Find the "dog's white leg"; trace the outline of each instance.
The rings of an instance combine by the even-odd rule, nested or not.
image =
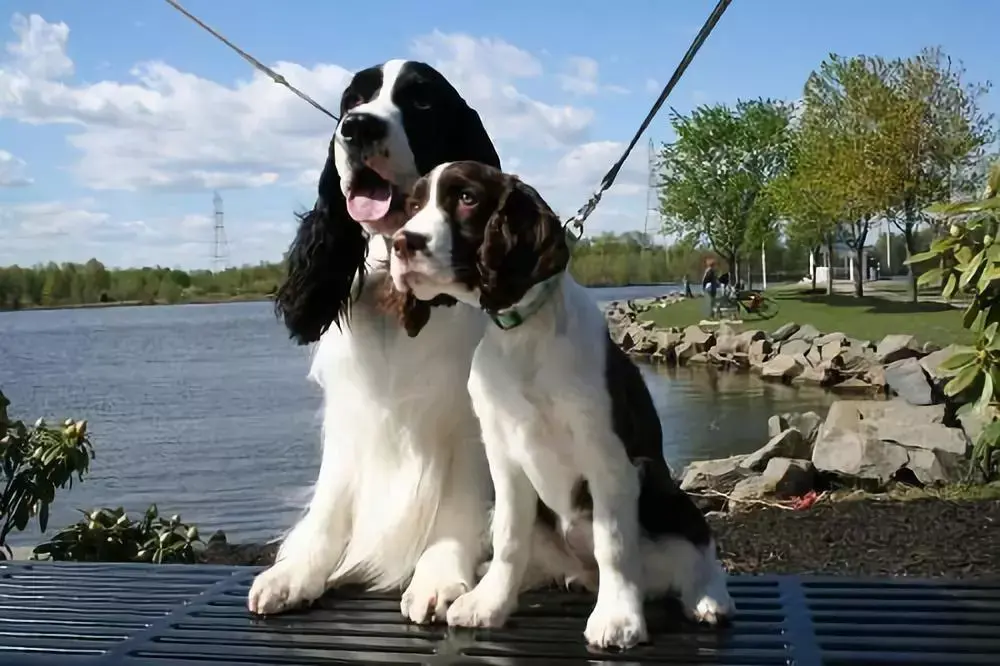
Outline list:
[[[435,619],[444,622],[446,609],[456,598],[472,589],[475,582],[475,570],[484,553],[487,528],[488,502],[486,467],[479,458],[484,454],[478,442],[457,441],[445,491],[437,512],[428,545],[417,561],[412,579],[401,599],[401,613],[411,621],[422,624]]]
[[[274,564],[255,578],[248,596],[248,607],[251,612],[259,614],[275,614],[315,600],[323,595],[350,539],[352,502],[350,487],[350,469],[336,460],[336,441],[330,439],[336,435],[331,432],[324,432],[324,450],[320,471],[306,515],[292,529],[282,543]]]
[[[537,511],[537,495],[530,481],[517,463],[508,458],[504,441],[491,446],[488,434],[484,432],[488,460],[494,486],[495,498],[492,522],[492,536],[493,556],[488,570],[477,586],[454,601],[447,613],[448,624],[453,626],[476,627],[501,627],[516,607],[518,596],[531,555],[533,529]]]
[[[677,594],[686,615],[695,621],[715,626],[735,612],[735,605],[728,592],[727,575],[716,555],[716,544],[711,540],[706,547],[697,546],[680,537],[670,536],[643,542],[643,566],[647,583],[647,592],[651,597],[667,594]]]
[[[594,556],[598,567],[599,585],[595,607],[587,622],[585,637],[589,644],[602,648],[612,646],[628,648],[646,640],[648,636],[643,609],[644,588],[638,515],[639,479],[637,471],[625,458],[621,445],[613,432],[604,432],[593,424],[585,436],[582,430],[577,434],[581,447],[581,462],[593,502],[593,528]]]

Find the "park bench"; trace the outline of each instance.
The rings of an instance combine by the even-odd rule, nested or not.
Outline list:
[[[793,576],[732,576],[730,588],[739,610],[731,625],[720,629],[698,628],[680,620],[671,604],[651,605],[648,614],[653,643],[624,653],[588,652],[581,635],[593,600],[573,593],[528,594],[507,628],[491,631],[451,631],[441,626],[418,627],[404,622],[399,612],[399,595],[339,592],[327,596],[312,609],[260,620],[246,612],[245,597],[257,568],[214,565],[167,565],[0,562],[0,666],[216,665],[439,664],[472,664],[553,666],[582,663],[779,665],[970,664],[1000,665],[1000,582],[984,583]]]

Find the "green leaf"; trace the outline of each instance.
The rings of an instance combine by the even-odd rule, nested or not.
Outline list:
[[[943,389],[946,396],[953,397],[970,387],[976,379],[981,373],[981,367],[977,364],[973,364],[965,367],[960,370],[957,375],[950,380]]]
[[[942,291],[942,296],[946,299],[951,299],[957,289],[958,281],[955,272],[949,272],[948,278]]]
[[[974,362],[978,356],[977,352],[973,349],[966,347],[957,350],[940,364],[937,369],[943,372],[953,372],[959,370],[967,365]]]
[[[987,372],[984,375],[983,385],[980,397],[976,404],[976,410],[984,414],[994,396],[994,383],[991,373]]]
[[[985,291],[989,284],[995,280],[1000,280],[1000,265],[989,261],[983,271],[976,286],[976,290],[980,292]]]
[[[988,344],[992,343],[994,339],[998,326],[1000,326],[1000,322],[993,321],[983,330],[983,336]]]
[[[970,330],[972,329],[975,321],[979,314],[979,306],[977,301],[973,300],[966,309],[963,314],[963,327]]]
[[[967,246],[963,246],[954,253],[955,260],[958,261],[961,270],[966,270],[967,265],[974,256],[971,248]]]
[[[979,271],[983,268],[985,260],[985,252],[981,249],[969,262],[965,268],[959,283],[959,288],[964,290],[974,281],[978,279]]]
[[[904,260],[903,265],[913,265],[923,263],[937,258],[941,255],[942,251],[937,251],[933,250],[912,255]]]
[[[935,267],[923,273],[918,277],[917,282],[918,286],[931,285],[941,280],[944,274],[944,268],[940,267]]]

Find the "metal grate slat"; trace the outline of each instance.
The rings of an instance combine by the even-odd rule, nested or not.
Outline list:
[[[245,608],[246,593],[258,567],[0,562],[0,663],[5,666],[140,665],[170,666],[263,665],[327,666],[334,664],[454,664],[512,666],[614,663],[645,664],[715,664],[728,666],[926,664],[1000,664],[1000,581],[989,583],[781,576],[732,576],[729,588],[740,610],[730,626],[716,631],[684,623],[672,603],[649,605],[648,618],[653,642],[623,654],[588,651],[581,635],[593,603],[589,597],[567,593],[526,595],[507,628],[491,631],[454,631],[442,626],[418,627],[402,621],[397,595],[340,592],[327,596],[313,609],[265,619],[250,617]]]

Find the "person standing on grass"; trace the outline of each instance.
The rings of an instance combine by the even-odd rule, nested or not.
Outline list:
[[[707,308],[708,318],[712,318],[715,312],[716,298],[719,286],[719,281],[715,269],[715,259],[709,258],[706,262],[706,268],[701,281],[703,293],[707,298]]]

